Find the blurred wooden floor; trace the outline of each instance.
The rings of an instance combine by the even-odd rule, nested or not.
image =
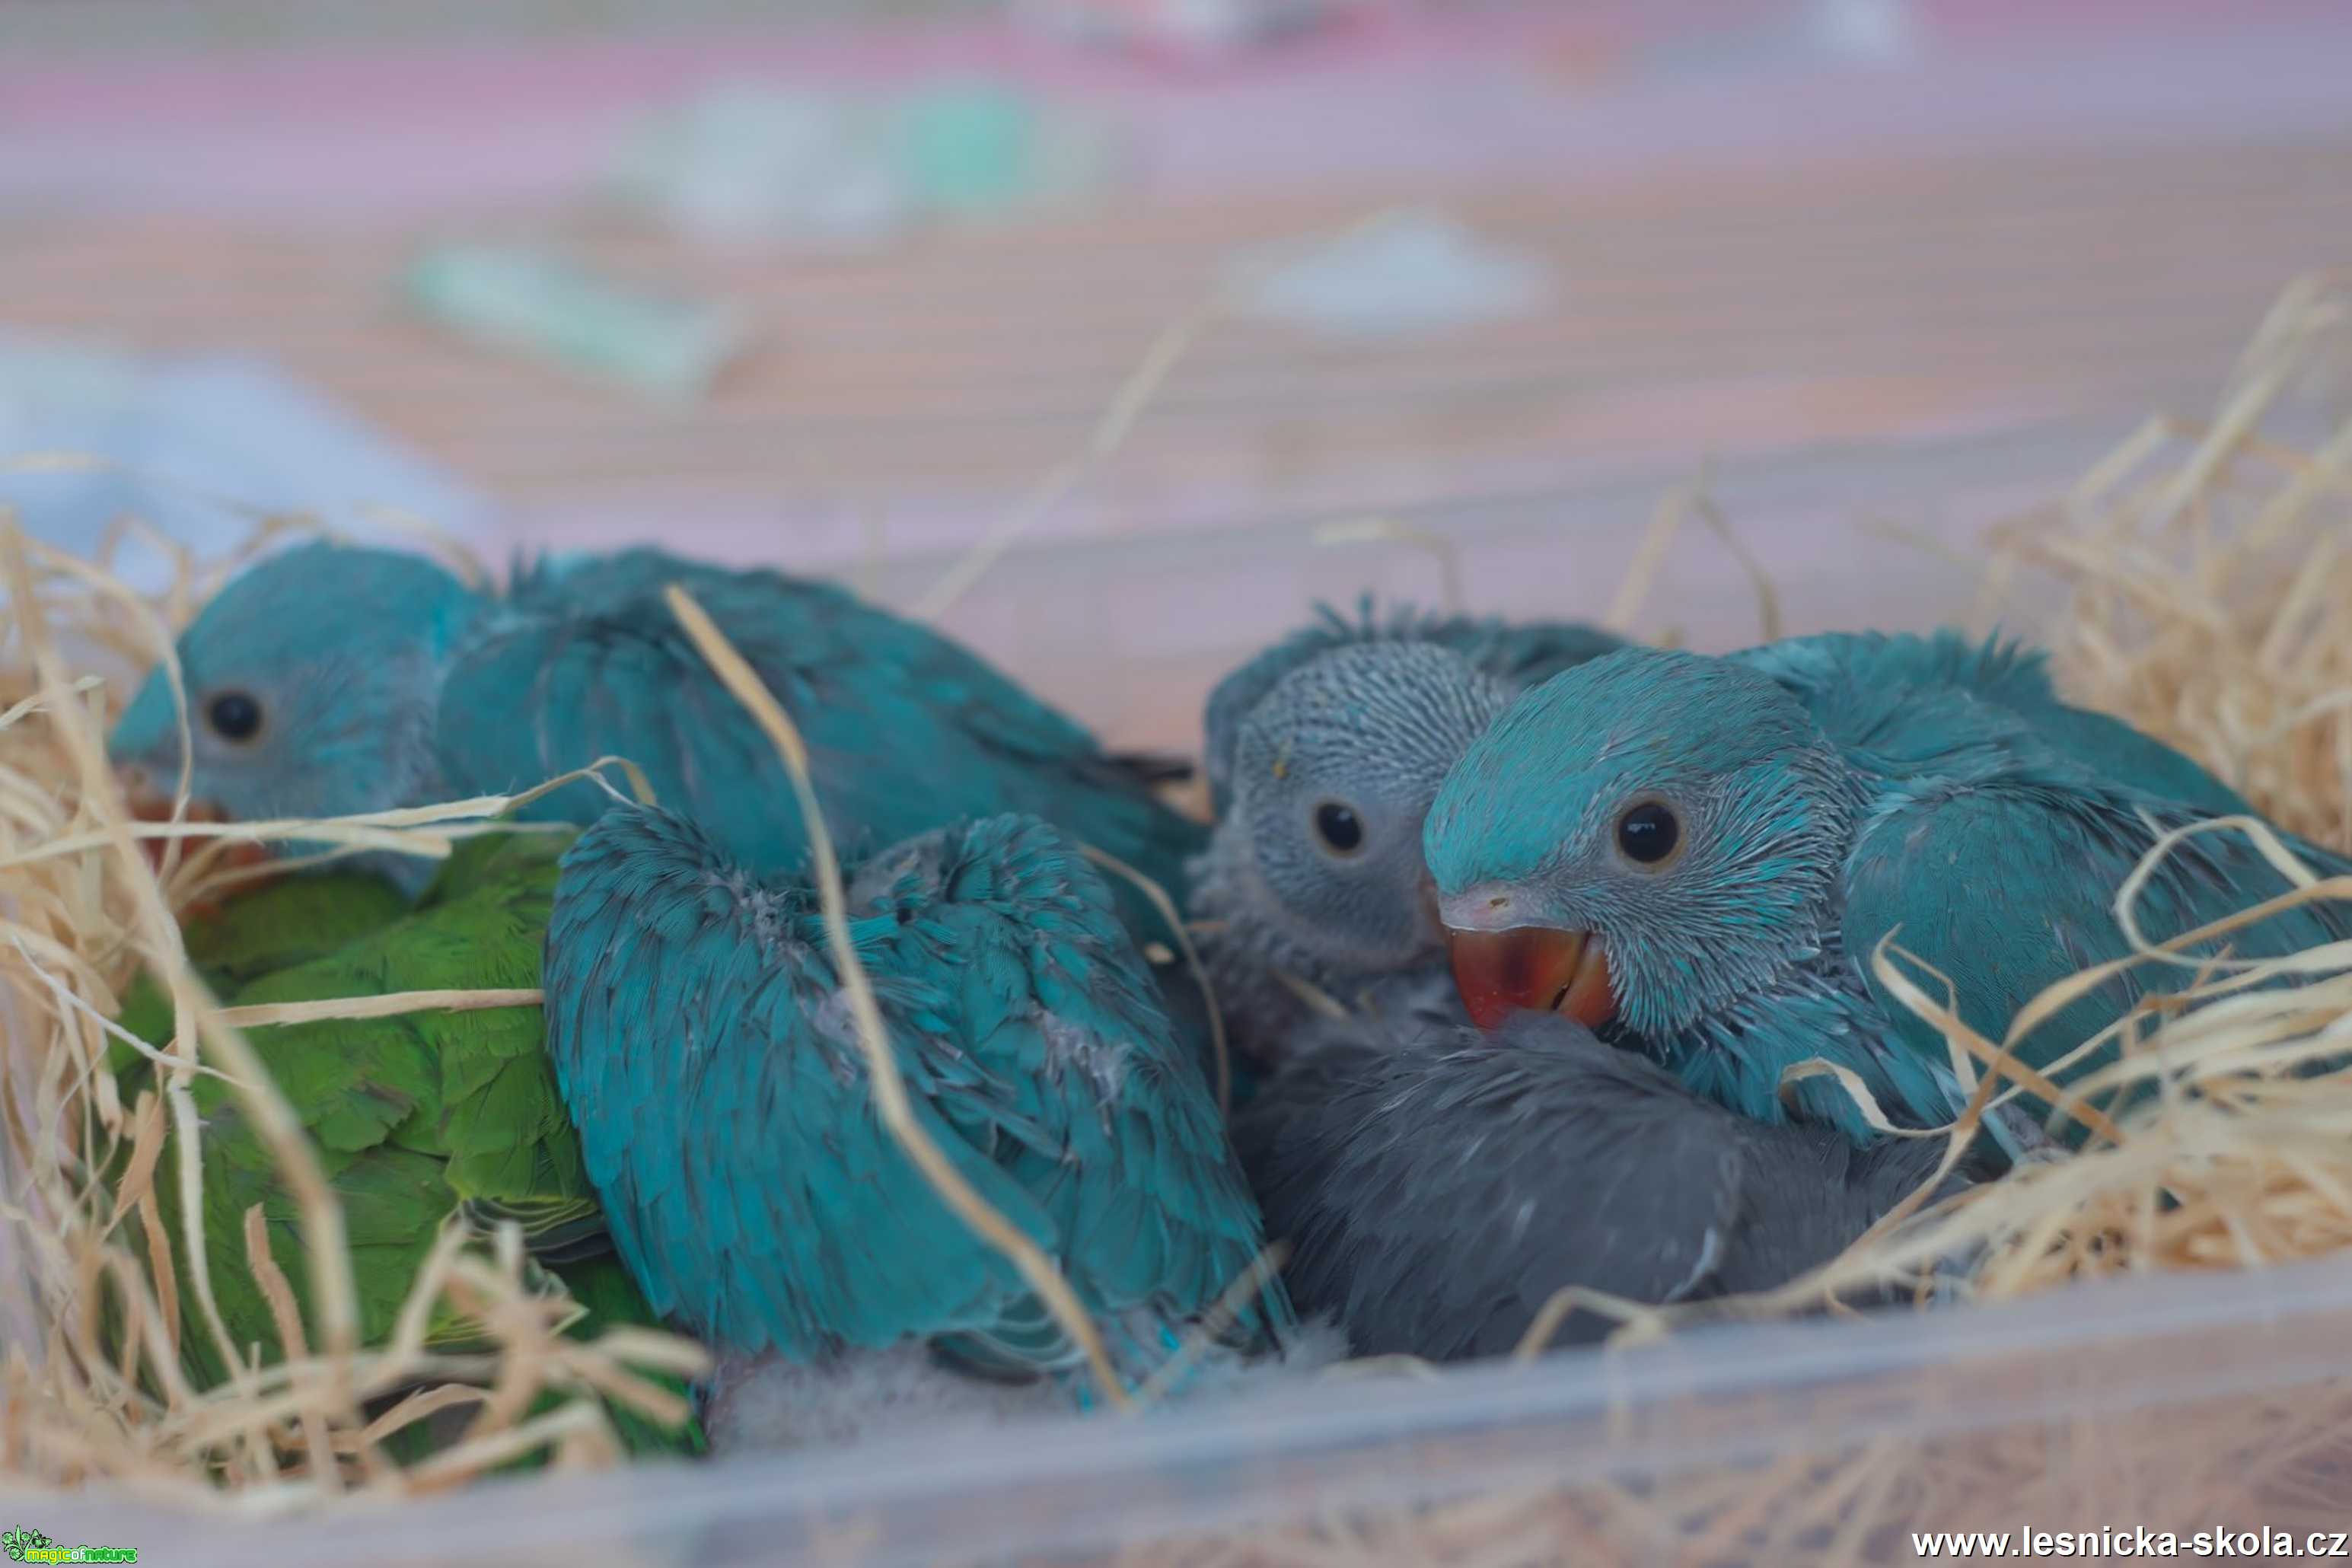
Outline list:
[[[1854,522],[1885,512],[1953,542],[1997,509],[2042,495],[2154,410],[2201,410],[2275,292],[2298,272],[2352,260],[2352,102],[2326,62],[2352,18],[2277,0],[2219,21],[2174,6],[2162,28],[2094,0],[2019,10],[2050,39],[2018,41],[1955,0],[1941,0],[1942,50],[1908,71],[1694,68],[1590,90],[1535,83],[1536,49],[1492,29],[1251,67],[1232,82],[1076,83],[1149,128],[1155,178],[1080,216],[929,236],[897,251],[834,259],[701,251],[581,205],[581,177],[623,114],[728,65],[713,46],[268,58],[221,67],[0,64],[0,115],[38,133],[0,140],[0,327],[89,334],[138,347],[265,355],[488,495],[512,541],[591,546],[656,538],[700,553],[851,574],[904,604],[1074,453],[1155,336],[1206,297],[1229,253],[1412,203],[1444,207],[1554,269],[1557,300],[1539,317],[1417,341],[1351,345],[1236,318],[1214,321],[1172,372],[1119,452],[950,624],[1127,741],[1183,741],[1219,664],[1297,617],[1309,596],[1431,586],[1428,563],[1293,548],[1313,520],[1381,511],[1456,539],[1473,599],[1505,612],[1597,613],[1658,497],[1712,459],[1720,495],[1781,583],[1789,628],[1946,616],[1961,592],[1951,563],[1855,542]],[[555,240],[617,275],[741,301],[762,344],[700,405],[677,409],[437,336],[395,309],[392,280],[420,243],[502,237]],[[1664,595],[1696,642],[1752,637],[1751,594],[1736,563],[1691,551]],[[763,68],[900,70],[907,60],[852,38],[835,55],[744,52]],[[1030,72],[982,37],[962,57]]]
[[[2352,139],[2211,149],[2152,148],[1832,166],[1615,184],[1558,183],[1374,190],[1115,208],[1075,221],[941,237],[907,252],[839,262],[717,258],[551,214],[505,228],[562,237],[614,272],[746,301],[765,341],[700,406],[673,411],[534,363],[456,344],[398,316],[389,280],[430,226],[296,233],[178,215],[2,226],[11,324],[112,336],[159,349],[231,349],[270,356],[510,505],[521,530],[637,535],[688,518],[712,546],[837,564],[866,548],[878,515],[892,555],[947,548],[1085,442],[1090,426],[1155,335],[1206,294],[1233,247],[1331,226],[1400,200],[1440,203],[1557,269],[1560,302],[1540,318],[1393,345],[1338,344],[1244,319],[1217,321],[1171,374],[1092,498],[1046,526],[1154,528],[1256,511],[1403,506],[1496,485],[1559,485],[1792,447],[1967,434],[2192,399],[2215,384],[2274,291],[2294,274],[2352,252]]]

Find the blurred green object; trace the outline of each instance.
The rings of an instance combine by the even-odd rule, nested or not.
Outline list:
[[[911,99],[901,109],[898,130],[902,163],[908,181],[923,199],[945,210],[968,212],[1003,205],[1023,194],[1038,137],[1038,117],[1027,98],[997,88],[975,87],[938,90]]]
[[[359,1325],[365,1342],[381,1344],[393,1331],[425,1260],[451,1224],[486,1239],[505,1221],[519,1226],[529,1289],[584,1310],[566,1331],[591,1340],[614,1327],[655,1327],[657,1320],[614,1252],[545,1055],[540,1007],[512,1005],[247,1026],[247,1043],[296,1115],[344,1215]],[[404,991],[537,989],[545,922],[570,834],[485,835],[461,843],[413,910],[388,883],[351,872],[285,879],[256,889],[183,927],[189,954],[226,1003],[270,1005],[386,995]],[[247,1108],[222,1077],[206,1074],[186,1085],[201,1128],[200,1230],[186,1226],[181,1160],[166,1157],[155,1167],[155,1211],[184,1280],[200,1247],[229,1344],[289,1361],[297,1354],[247,1258],[247,1216],[258,1207],[269,1250],[299,1310],[317,1323],[299,1194]],[[698,1422],[670,1427],[608,1400],[616,1433],[633,1455],[692,1455],[705,1447]],[[436,1301],[425,1321],[427,1345],[456,1354],[482,1349],[490,1327],[449,1298]],[[169,996],[144,976],[125,999],[120,1025],[159,1048],[171,1037]],[[179,1337],[180,1362],[200,1386],[215,1387],[233,1373],[217,1338],[192,1328]],[[400,1447],[412,1458],[457,1438],[460,1421],[417,1426]],[[153,1079],[135,1051],[116,1067],[128,1102]],[[653,1381],[684,1397],[681,1379],[651,1373]]]
[[[929,220],[994,218],[1080,198],[1114,177],[1126,143],[1108,122],[1018,88],[982,79],[944,82],[894,96],[803,91],[754,82],[719,83],[650,117],[632,131],[618,151],[608,184],[612,193],[697,239],[857,247],[886,242]]]
[[[534,251],[490,246],[451,245],[432,248],[414,261],[402,279],[402,292],[411,307],[428,319],[479,342],[529,354],[608,378],[665,399],[690,400],[702,395],[720,369],[749,344],[749,327],[732,309],[627,289],[598,279],[561,258]]]

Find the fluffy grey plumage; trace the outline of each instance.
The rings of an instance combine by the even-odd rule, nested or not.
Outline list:
[[[1404,1026],[1452,1024],[1465,1017],[1447,974],[1423,858],[1422,824],[1443,777],[1520,689],[1621,646],[1612,635],[1575,624],[1425,616],[1404,607],[1382,616],[1367,598],[1352,622],[1330,610],[1222,679],[1206,706],[1207,768],[1220,820],[1207,850],[1191,863],[1192,915],[1209,927],[1199,942],[1235,1046],[1262,1060],[1286,1055],[1317,1012],[1300,993],[1321,993],[1353,1013]]]
[[[1071,1413],[1067,1393],[1053,1382],[1004,1383],[972,1377],[938,1366],[926,1346],[911,1341],[887,1349],[846,1354],[818,1364],[790,1362],[772,1352],[720,1357],[713,1371],[701,1417],[714,1454],[812,1447],[837,1447],[895,1435],[981,1427]]]
[[[1442,938],[1433,915],[1420,845],[1423,818],[1445,773],[1508,701],[1508,690],[1457,653],[1425,642],[1382,640],[1333,647],[1290,670],[1242,718],[1234,733],[1226,810],[1206,853],[1193,862],[1192,914],[1210,925],[1200,945],[1237,1047],[1268,1058],[1314,1014],[1289,978],[1354,1008],[1433,1003],[1441,1019],[1457,1016],[1444,979]]]
[[[924,1344],[910,1341],[884,1349],[849,1353],[815,1365],[788,1361],[772,1352],[719,1356],[702,1403],[701,1417],[714,1454],[813,1447],[837,1447],[899,1436],[979,1428],[1077,1415],[1066,1387],[1044,1379],[1016,1384],[975,1378],[939,1365]],[[1221,1346],[1210,1346],[1165,1402],[1187,1405],[1265,1388],[1281,1381],[1310,1377],[1346,1357],[1346,1341],[1328,1322],[1307,1322],[1293,1331],[1278,1351],[1248,1357]]]
[[[1933,1173],[1942,1149],[1935,1141],[1891,1140],[1860,1152],[1832,1128],[1762,1125],[1695,1097],[1646,1058],[1603,1045],[1578,1025],[1554,1015],[1519,1014],[1491,1037],[1464,1026],[1401,1043],[1367,1026],[1355,1040],[1329,1033],[1317,1052],[1294,1058],[1238,1116],[1235,1137],[1274,1238],[1289,1240],[1288,1283],[1300,1313],[1330,1313],[1361,1356],[1400,1352],[1448,1361],[1508,1352],[1557,1289],[1575,1284],[1653,1305],[1770,1289],[1833,1257]],[[1563,1327],[1560,1342],[1598,1338],[1611,1323],[1580,1310]]]
[[[1205,712],[1206,769],[1215,814],[1223,817],[1230,802],[1237,743],[1244,722],[1287,674],[1337,648],[1384,642],[1420,643],[1447,648],[1516,691],[1533,686],[1560,671],[1624,646],[1622,637],[1579,623],[1543,621],[1510,622],[1496,617],[1427,615],[1409,605],[1395,605],[1384,614],[1369,593],[1360,599],[1353,620],[1321,604],[1309,624],[1274,644],[1223,678],[1211,694]]]

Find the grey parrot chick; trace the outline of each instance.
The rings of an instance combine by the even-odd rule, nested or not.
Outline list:
[[[1199,945],[1235,1047],[1262,1060],[1275,1059],[1325,997],[1349,1009],[1446,1023],[1464,1016],[1453,993],[1422,852],[1422,823],[1445,773],[1508,702],[1509,689],[1457,652],[1428,642],[1382,639],[1330,647],[1291,669],[1232,721],[1229,737],[1212,732],[1212,776],[1219,781],[1223,809],[1207,850],[1192,863],[1192,914],[1202,925]]]
[[[1191,913],[1204,927],[1200,945],[1234,1044],[1263,1062],[1287,1054],[1296,1031],[1333,1008],[1407,1026],[1448,1025],[1466,1018],[1445,965],[1422,858],[1421,826],[1443,777],[1517,692],[1624,645],[1617,636],[1580,623],[1428,615],[1401,605],[1384,612],[1366,595],[1352,617],[1321,605],[1313,620],[1223,677],[1207,701],[1205,767],[1218,825],[1208,849],[1191,864]]]
[[[1237,1115],[1234,1137],[1273,1237],[1290,1243],[1287,1281],[1300,1314],[1329,1314],[1360,1355],[1406,1354],[1444,1362],[1509,1352],[1557,1290],[1573,1285],[1655,1305],[1770,1289],[1835,1257],[1881,1215],[1932,1176],[1944,1147],[1936,1140],[1889,1139],[1859,1151],[1832,1128],[1757,1123],[1697,1098],[1643,1057],[1605,1045],[1562,1016],[1521,1013],[1489,1037],[1465,1025],[1398,1041],[1373,1024],[1327,1026]],[[1596,1340],[1614,1323],[1579,1309],[1552,1342]],[[1967,1184],[1952,1178],[1938,1197]]]

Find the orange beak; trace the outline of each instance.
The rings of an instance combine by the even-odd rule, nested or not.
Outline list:
[[[171,799],[135,786],[131,790],[128,803],[133,818],[142,821],[165,821],[172,816]],[[275,858],[268,846],[238,842],[223,852],[215,863],[221,868],[242,868],[265,863]],[[191,801],[182,816],[187,823],[225,823],[229,820],[224,812],[205,802]],[[166,848],[166,840],[148,839],[141,842],[151,865],[161,870]],[[205,899],[191,905],[182,913],[201,915],[217,912],[218,901]],[[183,858],[207,842],[201,838],[182,839]]]
[[[1604,951],[1590,933],[1538,927],[1517,927],[1492,931],[1449,929],[1446,933],[1457,990],[1475,1026],[1492,1030],[1516,1010],[1558,1012],[1592,1028],[1612,1016],[1617,1008]]]

